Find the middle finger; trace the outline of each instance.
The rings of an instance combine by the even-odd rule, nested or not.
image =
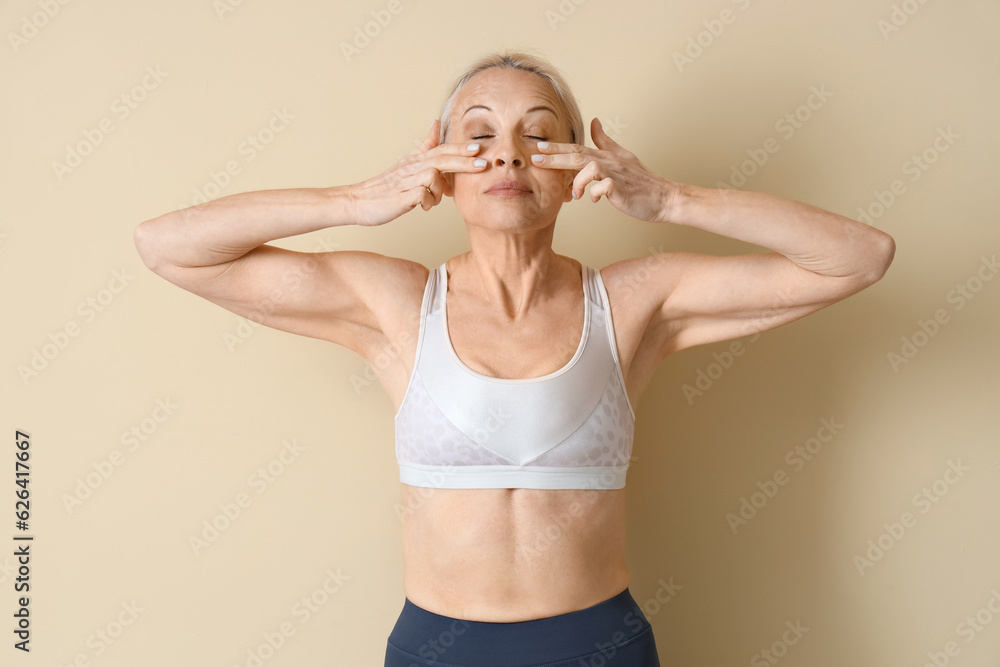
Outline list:
[[[488,161],[484,158],[475,157],[480,147],[477,143],[458,147],[457,152],[444,152],[428,157],[427,162],[441,173],[450,172],[474,172],[479,171],[486,167]]]
[[[538,147],[539,153],[531,155],[532,165],[553,169],[566,169],[578,171],[596,158],[600,156],[601,151],[578,144],[550,142],[539,142]]]

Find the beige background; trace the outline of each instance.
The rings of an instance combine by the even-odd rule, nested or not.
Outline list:
[[[31,654],[11,649],[14,605],[13,445],[4,446],[0,592],[3,665],[251,665],[269,633],[293,630],[263,665],[381,665],[386,639],[403,603],[398,489],[390,402],[359,355],[329,344],[257,326],[166,282],[143,267],[131,240],[137,223],[193,203],[196,190],[216,196],[260,189],[348,184],[381,172],[425,135],[453,78],[472,59],[498,46],[531,48],[566,73],[588,125],[594,116],[654,171],[674,180],[715,188],[770,138],[780,147],[742,185],[858,217],[862,208],[897,241],[897,258],[882,282],[842,303],[761,336],[723,370],[727,342],[687,350],[664,361],[641,401],[628,487],[630,588],[652,622],[663,665],[770,665],[760,651],[774,649],[781,665],[924,665],[930,652],[953,666],[987,667],[1000,655],[1000,456],[996,416],[999,280],[981,262],[999,252],[996,175],[1000,7],[989,1],[802,1],[420,3],[409,0],[350,61],[340,49],[388,3],[87,0],[68,4],[18,0],[1,5],[3,155],[0,272],[4,316],[3,438],[25,429],[32,441]],[[726,255],[762,250],[697,230],[639,222],[587,197],[563,207],[554,248],[597,269],[620,259],[673,249]],[[300,250],[363,249],[436,265],[468,248],[464,224],[450,200],[375,229],[341,227],[276,242]],[[817,434],[824,417],[844,426],[806,463],[785,456]],[[276,108],[294,116],[251,159],[240,144],[268,127]],[[89,135],[102,141],[67,174],[53,166]],[[744,498],[762,505],[745,525],[729,526]],[[190,541],[214,521],[225,528],[196,552]],[[207,188],[232,159],[241,170],[223,188]],[[922,344],[908,363],[892,366],[905,338]],[[770,498],[753,492],[782,470],[788,477]],[[716,376],[703,395],[685,396],[701,372]],[[809,629],[794,645],[780,645],[788,623]],[[932,337],[914,334],[941,309],[943,322]],[[50,357],[36,374],[21,377],[36,352]],[[858,564],[879,541],[887,551],[868,566]],[[224,518],[241,494],[250,501],[234,520]],[[805,121],[790,134],[782,118],[798,112]],[[958,284],[978,290],[970,300],[956,299]],[[812,86],[830,95],[806,108]],[[665,604],[664,584],[680,586]],[[911,162],[926,151],[926,171]]]

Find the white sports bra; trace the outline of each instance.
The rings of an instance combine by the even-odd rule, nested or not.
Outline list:
[[[447,275],[445,263],[430,272],[423,296],[415,362],[402,403],[395,416],[395,449],[402,482],[414,486],[452,488],[623,489],[632,449],[635,417],[625,387],[617,352],[607,293],[599,271],[580,264],[585,304],[584,329],[576,353],[564,367],[541,377],[521,379],[494,378],[474,371],[460,360],[451,344],[446,317]]]

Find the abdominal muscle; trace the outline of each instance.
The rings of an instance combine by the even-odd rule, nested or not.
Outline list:
[[[401,500],[404,511],[402,531],[404,558],[404,593],[414,605],[435,613],[464,620],[492,622],[515,622],[548,617],[583,609],[613,597],[628,587],[630,578],[625,561],[625,490],[561,489],[445,489],[402,485]]]

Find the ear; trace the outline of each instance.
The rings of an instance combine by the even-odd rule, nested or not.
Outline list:
[[[443,183],[442,194],[445,196],[454,197],[454,182],[453,180],[454,172],[446,172],[442,174]]]

